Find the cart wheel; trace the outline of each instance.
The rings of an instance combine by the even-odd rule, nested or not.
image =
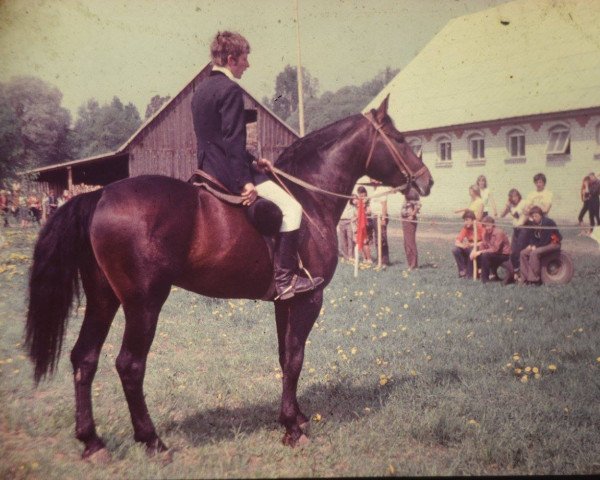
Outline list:
[[[549,254],[541,259],[541,279],[544,284],[551,285],[563,285],[569,283],[574,274],[574,267],[572,257],[565,252],[560,251]]]

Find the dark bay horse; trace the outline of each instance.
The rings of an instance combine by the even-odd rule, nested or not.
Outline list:
[[[185,182],[162,176],[141,176],[120,181],[96,191],[76,196],[57,211],[41,231],[35,248],[29,286],[29,306],[26,327],[26,347],[35,367],[36,382],[55,370],[73,298],[79,295],[79,277],[86,297],[86,309],[79,337],[71,353],[76,400],[76,437],[85,444],[83,458],[106,451],[104,442],[97,435],[92,412],[91,388],[103,344],[119,306],[123,307],[126,325],[121,348],[116,363],[132,419],[135,440],[145,443],[150,453],[167,450],[154,428],[144,399],[143,384],[147,357],[153,340],[160,311],[173,285],[210,297],[261,299],[270,288],[273,276],[272,264],[264,238],[250,225],[242,208],[229,205]],[[355,115],[311,134],[290,146],[275,163],[278,168],[322,189],[349,195],[358,179],[365,174],[388,185],[417,189],[422,196],[428,195],[433,182],[428,170],[405,142],[387,114],[387,97],[380,107],[367,115]],[[323,287],[330,282],[337,264],[337,244],[336,227],[347,200],[333,197],[285,182],[312,221],[302,223],[300,256],[311,273],[326,279],[322,288],[275,303],[279,358],[283,374],[283,389],[279,419],[285,428],[284,443],[293,446],[306,440],[301,427],[309,420],[301,411],[296,398],[297,385],[303,362],[305,342],[321,308]]]

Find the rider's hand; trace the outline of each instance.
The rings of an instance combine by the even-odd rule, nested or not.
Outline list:
[[[241,190],[241,195],[244,199],[243,201],[243,205],[248,206],[252,204],[256,199],[258,195],[256,190],[254,184],[248,183],[244,185],[242,192]]]
[[[270,160],[263,158],[261,158],[256,161],[257,168],[263,173],[266,173],[271,171],[273,166]]]

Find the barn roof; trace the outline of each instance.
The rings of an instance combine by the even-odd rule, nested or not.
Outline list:
[[[387,94],[391,94],[389,112],[399,130],[408,132],[501,119],[591,108],[600,106],[600,2],[585,0],[518,0],[451,20],[432,40],[380,93],[364,110],[376,108]]]
[[[41,173],[46,171],[55,170],[66,167],[99,162],[111,158],[126,154],[131,144],[139,137],[145,133],[146,129],[156,121],[181,95],[184,95],[188,87],[193,84],[198,77],[206,76],[213,66],[209,63],[188,82],[184,86],[179,92],[163,104],[153,115],[143,122],[141,126],[115,151],[103,153],[98,155],[51,165],[30,170],[24,173]],[[264,110],[264,111],[283,126],[296,137],[299,138],[299,134],[287,124],[271,110],[259,101],[252,95],[241,85],[240,85],[245,94]]]

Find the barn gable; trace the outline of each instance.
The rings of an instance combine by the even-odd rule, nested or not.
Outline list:
[[[28,173],[38,173],[38,181],[46,183],[58,190],[69,188],[74,184],[81,183],[104,185],[121,178],[146,174],[157,174],[187,180],[196,168],[196,141],[191,110],[191,99],[196,88],[210,73],[212,67],[209,63],[176,95],[168,101],[133,134],[117,151],[46,167],[35,169]],[[248,143],[250,147],[267,158],[276,159],[281,152],[299,137],[297,133],[257,100],[243,88],[245,109],[255,112],[257,121],[248,125]],[[106,175],[101,172],[116,169],[117,175]]]

